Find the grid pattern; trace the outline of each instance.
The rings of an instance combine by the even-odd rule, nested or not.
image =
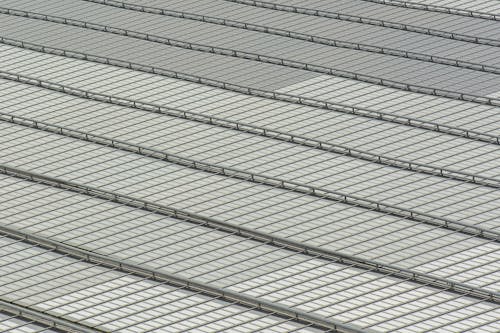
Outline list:
[[[0,0],[0,106],[0,311],[0,329],[15,332],[87,331],[92,332],[407,332],[497,332],[500,321],[500,125],[498,101],[498,64],[495,7],[487,1],[467,9],[463,3],[453,7],[443,1],[335,1],[302,1],[178,1],[152,0],[123,2],[112,0],[18,1]],[[418,91],[410,87],[419,85],[432,90]]]

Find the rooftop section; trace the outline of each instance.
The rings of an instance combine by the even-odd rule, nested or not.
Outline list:
[[[493,1],[453,2],[442,0],[323,0],[319,1],[283,0],[126,0],[0,0],[0,331],[25,332],[326,332],[374,333],[391,332],[497,332],[500,324],[500,37],[499,7]]]

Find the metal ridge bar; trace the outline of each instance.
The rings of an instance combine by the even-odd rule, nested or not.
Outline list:
[[[59,331],[81,333],[99,333],[106,332],[99,329],[93,328],[56,316],[50,314],[42,311],[33,309],[0,299],[0,310],[4,311],[8,313],[22,317],[42,325],[59,330]],[[4,227],[0,227],[1,230]]]
[[[313,64],[250,52],[178,40],[149,34],[83,21],[24,11],[7,9],[0,7],[0,13],[7,13],[8,15],[26,17],[31,19],[40,20],[92,30],[153,42],[179,48],[213,54],[222,55],[297,69],[324,74],[336,77],[341,77],[400,90],[414,92],[426,95],[439,96],[457,100],[461,100],[481,104],[500,106],[500,98],[486,97],[468,93],[464,93],[442,89],[406,83],[365,74],[361,74],[354,72]]]
[[[436,5],[422,3],[418,3],[410,1],[394,0],[359,0],[363,1],[393,6],[435,12],[444,13],[454,15],[477,18],[483,19],[490,20],[500,21],[500,15],[484,12],[473,10],[462,9]]]
[[[496,47],[500,46],[500,40],[479,37],[433,29],[400,23],[365,17],[358,16],[336,12],[320,10],[315,9],[275,3],[265,1],[247,0],[222,0],[224,1],[247,5],[263,8],[275,10],[329,18],[383,27],[429,35],[478,44],[482,44]]]
[[[179,118],[253,134],[276,140],[292,143],[324,151],[343,155],[379,164],[416,172],[480,185],[500,189],[500,179],[493,178],[456,170],[427,165],[423,163],[414,162],[402,159],[389,157],[346,146],[314,139],[281,131],[230,120],[158,105],[125,98],[120,98],[109,95],[83,90],[31,77],[0,70],[0,78],[59,92],[80,98],[135,108],[150,112],[159,113]],[[23,126],[26,121],[32,127],[36,127],[38,122],[48,127],[60,127],[55,125],[41,122],[28,118],[5,113],[0,111],[0,120],[17,123]],[[63,130],[71,130],[62,127]],[[144,105],[149,106],[144,109]]]
[[[49,47],[38,44],[0,36],[0,43],[43,53],[55,55],[109,65],[186,81],[253,96],[328,110],[365,117],[438,132],[479,141],[496,144],[500,144],[500,137],[494,135],[433,122],[369,109],[340,103],[335,103],[308,97],[300,97],[289,94],[255,88],[251,88],[214,79],[210,79],[194,75],[128,61],[68,50],[53,47]]]
[[[2,164],[0,164],[0,173],[54,187],[122,204],[127,206],[141,209],[190,222],[203,226],[217,229],[271,245],[278,246],[295,252],[318,257],[348,265],[352,265],[358,268],[368,270],[427,285],[443,290],[449,291],[490,302],[500,304],[500,293],[472,286],[462,283],[395,266],[357,257],[342,253],[304,244],[285,238],[264,233],[256,230],[243,227],[197,214],[126,195],[104,190],[94,187],[88,186],[43,175]],[[19,231],[0,225],[0,232],[7,233],[25,239],[27,235]],[[83,251],[83,250],[69,246],[74,250]],[[148,276],[156,277],[150,271]],[[123,267],[113,262],[113,266]],[[138,270],[145,269],[139,265]],[[95,255],[92,251],[86,253]]]
[[[250,172],[230,167],[226,167],[168,153],[164,151],[81,131],[67,128],[0,112],[0,120],[38,129],[115,148],[166,161],[190,168],[266,185],[316,197],[379,212],[390,215],[448,229],[494,241],[500,241],[500,232],[495,231],[433,215],[361,197],[297,182]],[[131,103],[137,106],[138,102],[104,95],[108,101],[113,100],[114,104],[127,106]],[[89,92],[81,92],[87,96]],[[99,98],[104,98],[99,93]]]
[[[342,323],[336,320],[324,317],[262,299],[243,294],[208,284],[176,274],[172,274],[157,270],[146,265],[140,265],[130,261],[120,259],[90,251],[30,233],[22,232],[16,229],[0,225],[0,232],[6,236],[47,248],[55,252],[67,255],[90,263],[112,268],[119,271],[125,272],[151,280],[172,285],[199,292],[212,297],[217,297],[221,299],[247,307],[254,307],[258,310],[317,327],[323,329],[336,332],[355,333],[376,333],[372,330],[360,328],[354,325]],[[16,175],[29,176],[31,180],[44,182],[49,179],[43,175],[43,180],[31,173],[17,170]],[[1,172],[6,170],[9,175],[13,169],[3,166]],[[61,187],[75,186],[65,182]],[[49,182],[58,182],[54,178]],[[96,332],[94,331],[82,331],[86,332]],[[90,191],[95,193],[95,189]]]
[[[82,1],[94,3],[140,12],[162,15],[225,26],[248,30],[300,40],[306,41],[318,44],[355,50],[359,50],[379,54],[383,54],[416,60],[470,69],[489,73],[500,74],[500,67],[466,61],[416,52],[397,49],[334,39],[296,32],[283,29],[233,20],[166,9],[136,4],[127,3],[115,0],[80,0]]]

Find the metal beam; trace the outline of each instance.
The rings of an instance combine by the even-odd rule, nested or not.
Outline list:
[[[0,300],[0,310],[15,315],[28,319],[45,326],[66,332],[85,333],[104,333],[104,331],[77,323],[71,321],[42,311],[33,309],[10,302]]]

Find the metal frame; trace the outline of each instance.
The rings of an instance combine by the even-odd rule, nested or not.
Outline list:
[[[104,333],[104,331],[73,322],[60,317],[55,316],[48,313],[43,312],[5,301],[0,299],[0,310],[28,319],[40,324],[45,325],[50,328],[54,328],[60,330],[68,332],[85,333]]]

